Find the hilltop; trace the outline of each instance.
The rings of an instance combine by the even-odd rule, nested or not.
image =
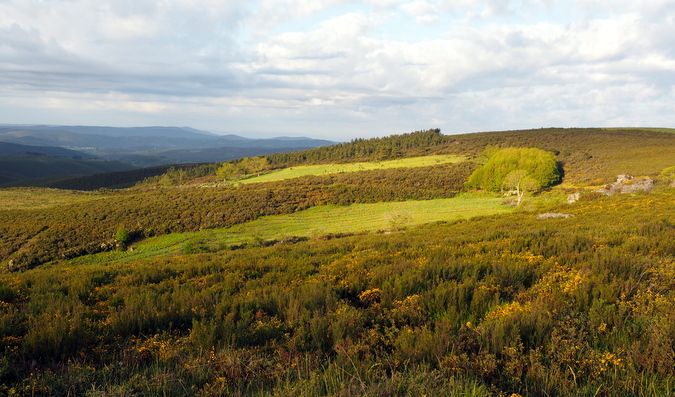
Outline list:
[[[675,134],[665,129],[542,129],[454,135],[429,130],[218,163],[170,169],[131,188],[91,192],[48,189],[0,189],[0,265],[0,342],[6,353],[0,361],[0,390],[6,394],[69,395],[347,395],[667,395],[675,381],[675,297],[672,286],[675,249],[675,191],[663,170],[675,166]],[[522,206],[514,207],[504,193],[466,188],[468,178],[499,150],[507,148],[538,148],[555,157],[562,182],[526,195]],[[657,181],[651,193],[603,195],[597,191],[621,174],[649,177]],[[580,200],[568,205],[567,194],[579,192]]]

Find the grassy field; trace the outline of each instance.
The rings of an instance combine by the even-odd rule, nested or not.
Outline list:
[[[383,169],[424,167],[449,163],[457,163],[465,160],[465,157],[454,155],[436,155],[420,157],[408,158],[375,162],[345,163],[337,163],[316,165],[298,166],[283,169],[259,176],[248,178],[240,181],[237,183],[254,183],[274,181],[293,178],[310,175],[322,175]]]
[[[479,194],[463,194],[454,198],[419,201],[393,202],[372,204],[356,204],[344,207],[332,206],[322,206],[291,214],[265,217],[229,228],[207,230],[197,233],[173,234],[151,238],[134,245],[132,251],[119,252],[115,251],[86,256],[70,260],[70,264],[89,264],[142,259],[183,252],[187,243],[215,250],[242,244],[257,244],[264,241],[278,240],[290,237],[316,238],[323,235],[341,233],[362,233],[382,231],[390,231],[432,222],[456,220],[494,214],[512,212],[513,207],[501,205],[502,198]]]
[[[315,237],[331,233],[357,233],[393,230],[438,221],[450,221],[478,216],[511,211],[510,207],[499,205],[503,199],[484,195],[464,194],[455,198],[419,201],[393,202],[370,204],[357,204],[345,207],[329,206],[314,207],[304,211],[288,215],[264,217],[252,222],[239,225],[224,230],[229,244],[239,244],[257,236],[267,239],[278,239],[287,236]]]
[[[10,188],[6,189],[0,189],[0,210],[25,209],[33,209],[54,207],[56,206],[106,198],[106,196],[95,192],[87,192],[40,188]]]

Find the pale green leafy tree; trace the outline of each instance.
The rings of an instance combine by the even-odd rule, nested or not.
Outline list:
[[[221,179],[226,180],[230,180],[237,179],[237,177],[240,172],[240,170],[238,166],[232,163],[223,163],[221,167],[216,171],[216,176]]]
[[[559,166],[553,153],[536,148],[507,148],[499,149],[489,145],[483,153],[489,158],[484,165],[475,170],[466,183],[467,187],[484,189],[490,191],[498,191],[502,189],[505,176],[516,170],[525,170],[531,178],[535,180],[543,187],[550,186],[560,182],[561,178]]]
[[[263,172],[269,169],[269,163],[267,158],[261,157],[257,157],[245,158],[236,162],[223,163],[220,168],[216,172],[216,176],[221,179],[226,180],[236,180],[241,179],[251,174],[255,174],[259,176]]]
[[[526,192],[534,192],[541,188],[541,184],[536,180],[530,176],[528,172],[524,170],[514,170],[507,174],[503,181],[503,187],[515,192],[517,196],[517,206],[521,205],[522,199]]]
[[[269,165],[267,158],[261,157],[254,157],[246,159],[245,160],[248,169],[251,173],[255,173],[258,177],[264,171],[268,169]]]

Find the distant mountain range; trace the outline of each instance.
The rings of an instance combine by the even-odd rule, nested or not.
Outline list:
[[[306,138],[295,138],[283,137],[264,139],[254,139],[233,135],[218,135],[186,127],[134,127],[128,128],[85,126],[17,125],[0,125],[0,142],[46,147],[58,147],[82,152],[95,157],[126,162],[141,167],[191,162],[211,162],[226,161],[242,157],[300,150],[333,144],[336,142]]]
[[[331,141],[306,138],[294,138],[284,137],[265,139],[254,139],[233,135],[218,135],[186,127],[142,127],[124,128],[91,126],[7,125],[0,124],[0,186],[21,185],[24,180],[42,178],[49,182],[67,175],[87,175],[174,164],[222,162],[244,157],[301,150],[335,144]]]
[[[70,175],[85,175],[124,171],[137,168],[129,164],[114,160],[99,159],[92,155],[85,153],[57,147],[43,147],[0,142],[0,186],[22,185],[22,181],[40,179],[40,181],[35,181],[31,184],[37,185],[54,181]]]
[[[5,154],[23,154],[45,156],[72,159],[92,159],[97,157],[84,152],[67,149],[61,147],[45,146],[37,146],[20,144],[4,142],[0,141],[0,155]]]

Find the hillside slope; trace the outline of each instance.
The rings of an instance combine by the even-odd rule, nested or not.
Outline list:
[[[436,154],[454,154],[478,157],[488,145],[503,147],[534,147],[555,153],[565,172],[565,181],[569,183],[602,184],[615,180],[616,175],[625,173],[654,176],[668,166],[672,166],[675,150],[675,135],[670,130],[652,129],[550,128],[546,129],[488,132],[454,135],[442,135],[440,130],[431,130],[376,139],[359,139],[346,143],[298,152],[266,156],[274,166],[287,167],[299,164],[331,162],[373,161],[394,158]]]
[[[673,289],[675,238],[675,190],[646,195],[605,197],[556,208],[573,217],[541,220],[535,214],[519,213],[446,224],[434,224],[395,233],[289,243],[274,246],[142,259],[105,265],[74,265],[66,263],[0,276],[0,342],[6,350],[2,383],[7,389],[27,385],[30,393],[48,395],[84,394],[94,389],[103,394],[281,396],[387,395],[560,396],[670,395],[675,377],[675,296]]]
[[[112,161],[99,159],[78,159],[48,156],[37,153],[27,153],[22,154],[0,154],[0,184],[17,183],[30,179],[61,175],[83,175],[130,170],[134,167],[128,164],[116,161]]]
[[[444,136],[438,129],[266,157],[272,167],[351,162],[356,167],[319,167],[332,173],[299,176],[291,173],[281,180],[237,185],[217,179],[218,163],[173,170],[132,189],[90,192],[21,189],[0,191],[0,350],[0,395],[314,396],[397,395],[546,396],[608,396],[673,395],[675,370],[675,190],[658,180],[652,193],[601,195],[593,185],[614,180],[616,174],[653,175],[674,164],[675,134],[654,130],[549,129]],[[461,193],[487,145],[537,147],[555,152],[565,172],[563,184],[530,199],[527,209],[506,207],[501,194]],[[432,154],[460,155],[471,160],[455,163],[428,163],[420,167],[358,169],[360,162]],[[418,225],[413,215],[416,205],[436,214],[449,211],[443,222]],[[588,185],[579,202],[567,204],[566,192],[578,189],[571,184]],[[450,213],[464,201],[473,218],[462,221]]]

